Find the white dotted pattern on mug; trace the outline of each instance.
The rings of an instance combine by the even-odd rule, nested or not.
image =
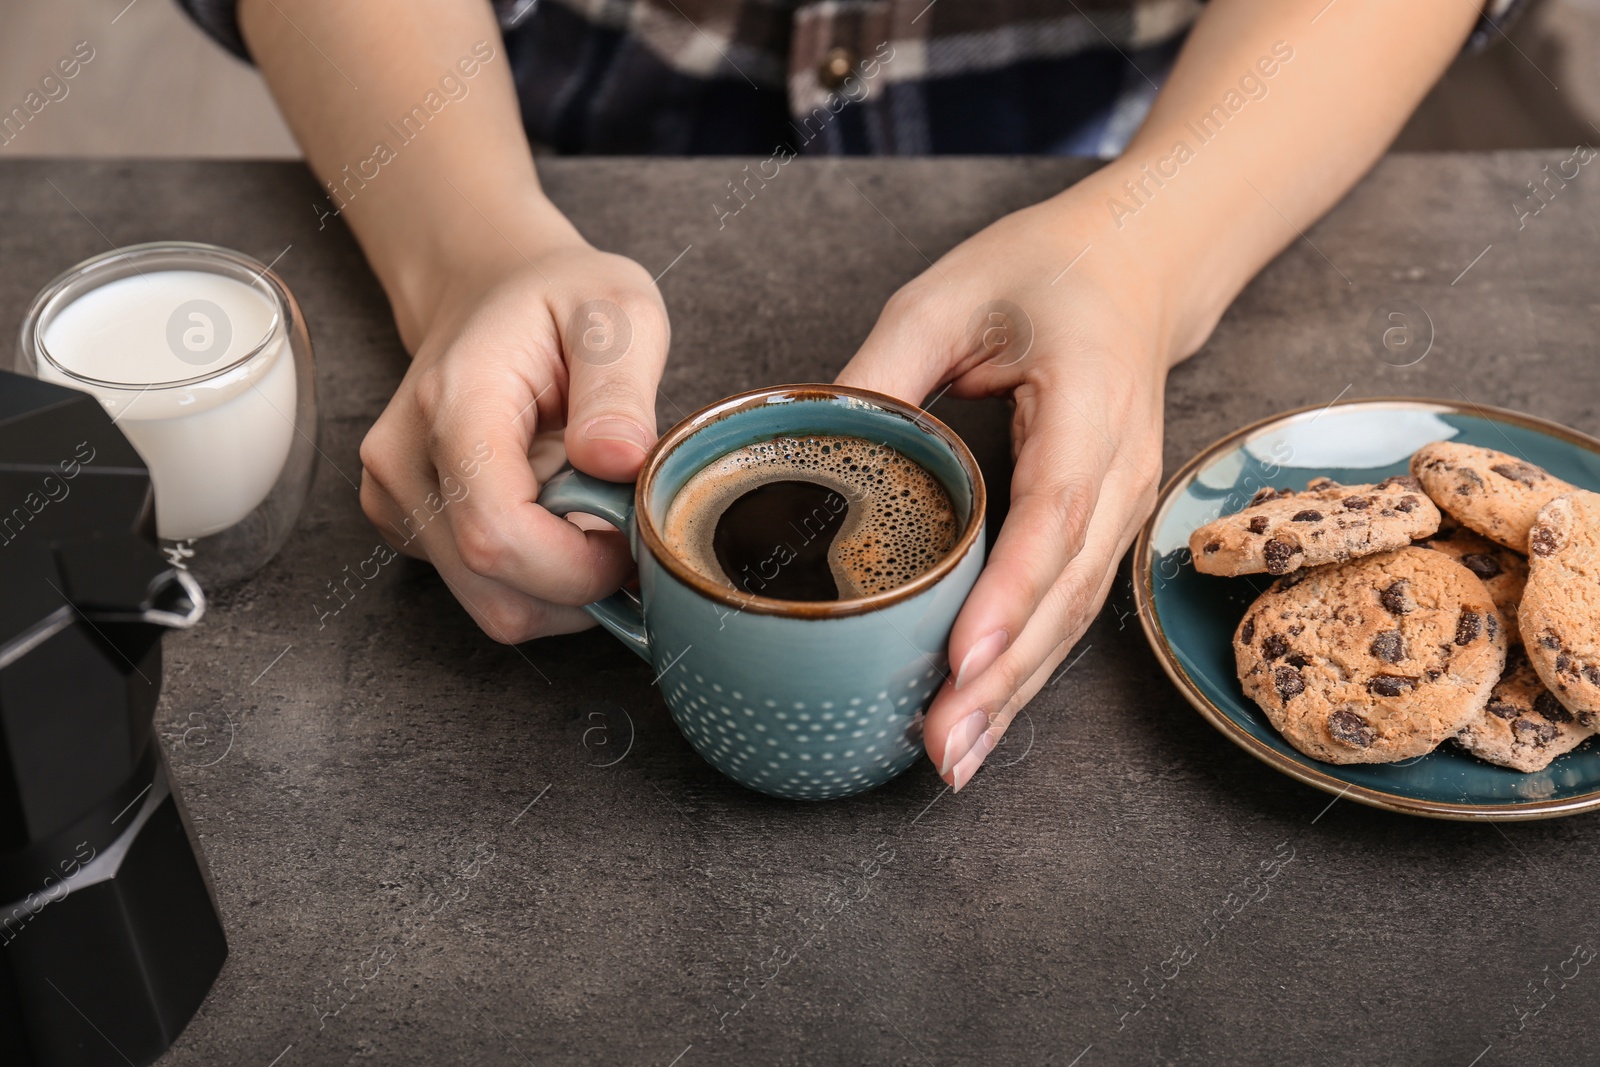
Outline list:
[[[921,755],[922,714],[944,677],[942,669],[930,667],[916,676],[871,695],[837,695],[817,701],[789,701],[738,692],[725,694],[722,687],[678,664],[660,685],[676,724],[704,759],[735,781],[762,792],[789,799],[827,800],[846,796],[883,784],[904,770]]]

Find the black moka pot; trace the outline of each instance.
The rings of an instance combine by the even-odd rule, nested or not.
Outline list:
[[[153,733],[153,716],[161,683],[161,636],[167,629],[191,627],[204,611],[204,597],[190,575],[168,562],[156,548],[153,491],[146,465],[93,396],[0,371],[0,1051],[0,1063],[39,1066],[151,1063],[168,1048],[202,1002],[228,952],[219,913],[200,852]]]

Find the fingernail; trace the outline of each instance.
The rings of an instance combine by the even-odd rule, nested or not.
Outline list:
[[[981,674],[994,662],[1005,649],[1009,640],[1009,633],[1003,629],[994,632],[981,639],[971,647],[957,670],[955,688],[959,690],[966,684]]]
[[[972,750],[975,744],[988,728],[989,722],[987,712],[981,708],[971,713],[954,727],[948,736],[944,755],[939,773],[941,777],[949,773],[951,768],[955,765]]]
[[[959,792],[970,780],[996,745],[998,740],[993,731],[985,731],[978,739],[968,754],[955,766],[951,782],[952,792]]]
[[[592,421],[584,428],[582,436],[585,440],[592,441],[608,440],[620,442],[631,445],[643,451],[648,451],[650,444],[650,437],[642,427],[626,419],[615,417],[602,417]]]

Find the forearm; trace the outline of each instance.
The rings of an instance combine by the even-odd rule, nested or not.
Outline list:
[[[465,276],[516,262],[552,244],[579,240],[574,230],[542,194],[521,123],[511,75],[490,6],[480,0],[411,0],[399,6],[378,0],[240,0],[239,15],[243,35],[327,195],[326,211],[338,211],[352,228],[389,297],[403,338],[413,349],[450,285]]]
[[[1184,358],[1200,346],[1237,292],[1278,252],[1336,203],[1375,161],[1459,50],[1479,12],[1476,0],[1334,0],[1211,0],[1144,125],[1122,157],[1064,195],[1114,252],[1138,264],[1139,282],[1161,293],[1162,344],[1169,362]]]

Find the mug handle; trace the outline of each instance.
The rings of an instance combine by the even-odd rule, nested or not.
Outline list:
[[[572,468],[555,475],[544,487],[537,498],[538,505],[559,517],[575,511],[596,516],[616,525],[628,539],[631,551],[633,537],[635,484],[610,482],[591,477]],[[621,590],[586,606],[582,609],[648,663],[652,661],[641,605],[637,599]]]

